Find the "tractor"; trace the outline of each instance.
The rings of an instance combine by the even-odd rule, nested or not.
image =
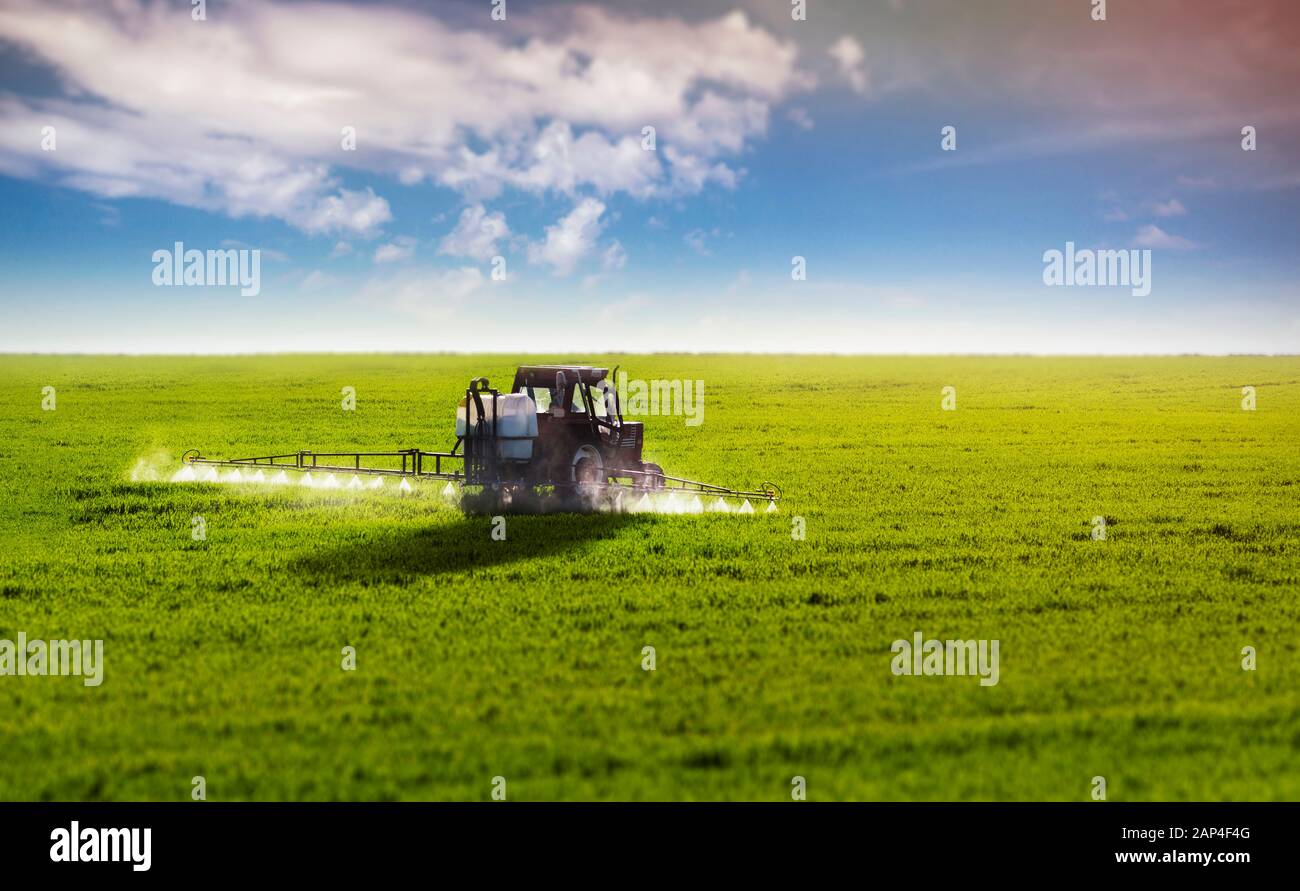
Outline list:
[[[525,409],[535,414],[535,429],[521,439],[532,439],[532,449],[519,449],[517,459],[492,460],[513,454],[492,441],[499,435],[491,420],[496,414],[482,399],[496,400],[498,407],[503,396],[487,387],[486,379],[472,381],[465,401],[474,400],[474,417],[488,420],[467,436],[457,431],[465,445],[467,461],[476,465],[483,458],[482,472],[473,475],[484,481],[495,475],[533,485],[572,485],[608,483],[624,480],[633,485],[655,489],[662,488],[665,480],[662,467],[642,461],[644,423],[624,419],[605,369],[587,366],[519,366],[509,395],[526,398]],[[508,424],[503,413],[501,427]]]
[[[725,498],[742,499],[742,512],[752,512],[751,500],[766,502],[773,511],[780,489],[769,483],[752,492],[667,476],[658,464],[643,461],[644,423],[625,419],[607,368],[572,365],[528,365],[518,367],[510,391],[501,393],[485,377],[472,380],[456,410],[456,442],[448,453],[409,449],[386,452],[317,452],[305,450],[287,454],[231,459],[208,459],[195,449],[184,454],[178,480],[217,480],[216,467],[235,467],[235,480],[264,479],[271,472],[271,482],[288,482],[286,471],[298,471],[304,484],[317,485],[315,475],[325,474],[323,485],[338,486],[335,474],[352,474],[351,487],[361,487],[360,476],[376,477],[371,487],[382,486],[382,477],[400,477],[399,488],[410,491],[412,480],[446,480],[445,494],[455,494],[454,485],[460,485],[462,506],[468,511],[629,509],[632,502],[644,505],[653,493],[684,494],[699,506],[701,497],[716,497],[725,508]],[[196,468],[210,467],[205,478],[197,475]]]

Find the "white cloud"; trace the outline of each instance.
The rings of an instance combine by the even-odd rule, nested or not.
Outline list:
[[[671,196],[737,180],[726,160],[766,131],[769,108],[811,82],[796,66],[797,49],[738,12],[706,21],[636,17],[588,6],[554,9],[540,33],[520,43],[515,32],[469,16],[459,28],[448,15],[394,6],[244,0],[197,24],[167,4],[128,0],[96,5],[67,0],[6,0],[0,8],[0,36],[57,70],[67,97],[0,98],[0,174],[47,179],[106,197],[143,196],[227,214],[277,218],[307,232],[373,238],[392,217],[387,200],[371,190],[345,187],[333,168],[342,165],[408,185],[432,179],[480,201],[507,186],[543,192]],[[30,134],[49,124],[58,127],[58,152],[42,152]],[[639,130],[649,124],[658,128],[660,152],[641,150]],[[355,126],[358,151],[340,150],[343,126]]]
[[[786,113],[786,117],[797,126],[801,129],[806,131],[814,129],[814,122],[807,110],[801,107],[792,107]]]
[[[671,143],[675,146],[683,147],[703,158],[710,158],[725,154],[736,154],[742,150],[747,140],[766,131],[770,109],[766,102],[752,97],[737,98],[725,97],[714,91],[708,90],[703,92],[690,109],[673,128]]]
[[[700,228],[696,228],[687,233],[682,240],[693,250],[702,256],[709,256],[711,252],[707,245],[708,232]]]
[[[499,142],[485,152],[477,154],[467,148],[460,149],[439,174],[440,183],[471,196],[484,199],[496,197],[506,185],[537,193],[554,191],[572,195],[580,187],[590,187],[603,194],[623,191],[642,199],[666,191],[663,167],[656,152],[642,150],[639,139],[629,135],[614,141],[592,130],[575,137],[572,127],[563,121],[553,121],[539,131],[529,130]]]
[[[407,259],[413,256],[417,240],[407,236],[399,236],[389,243],[383,244],[376,248],[372,258],[375,263],[386,263],[395,262]]]
[[[839,73],[847,80],[854,91],[866,95],[869,87],[869,79],[865,61],[865,52],[861,43],[849,35],[844,35],[828,48],[827,52],[835,62]]]
[[[618,240],[615,240],[607,246],[602,255],[602,267],[607,271],[616,271],[624,268],[627,261],[627,255],[626,251]]]
[[[350,254],[353,249],[351,243],[344,241],[337,241],[329,255],[332,260]]]
[[[710,181],[729,189],[734,188],[738,181],[740,175],[723,162],[710,163],[698,156],[680,152],[673,145],[660,150],[672,163],[672,188],[679,193],[692,193],[701,191]]]
[[[335,281],[333,277],[319,270],[313,270],[303,277],[299,285],[300,290],[306,292],[318,291],[333,285]]]
[[[137,197],[156,198],[233,217],[278,218],[308,233],[342,232],[369,238],[392,217],[387,201],[370,190],[344,189],[326,164],[276,151],[243,137],[219,133],[196,122],[190,130],[184,117],[174,122],[145,111],[133,111],[59,99],[30,103],[11,97],[0,97],[0,173],[21,177],[50,178],[62,185],[111,198]],[[58,151],[41,153],[28,134],[49,125],[58,133]],[[4,35],[7,10],[0,10],[0,35]]]
[[[497,241],[509,236],[509,229],[503,213],[497,212],[488,214],[482,204],[475,204],[464,209],[455,228],[439,244],[437,254],[468,257],[484,262],[488,261],[499,254]]]
[[[90,205],[101,214],[100,224],[107,227],[115,227],[120,225],[121,217],[119,208],[112,205],[95,202]]]
[[[219,242],[222,248],[241,250],[258,250],[262,261],[287,262],[290,258],[281,251],[269,248],[263,248],[235,239],[223,239]]]
[[[734,233],[725,233],[720,229],[715,227],[708,230],[701,228],[693,229],[684,236],[683,240],[690,248],[702,256],[712,256],[710,241],[721,237],[731,238]]]
[[[1152,212],[1155,216],[1165,218],[1185,215],[1187,211],[1183,204],[1176,197],[1164,202],[1153,202],[1151,206]]]
[[[368,188],[363,192],[340,189],[334,194],[326,195],[314,201],[304,213],[286,219],[310,233],[329,232],[349,232],[363,236],[375,234],[380,226],[391,220],[391,213],[387,201]],[[250,204],[257,201],[256,197],[249,195]]]
[[[546,237],[544,242],[529,245],[528,254],[530,262],[551,266],[555,274],[562,276],[570,274],[579,261],[591,253],[603,226],[601,219],[605,206],[601,201],[586,197],[571,212],[559,220],[557,224],[546,227]]]
[[[1192,250],[1198,248],[1197,244],[1185,238],[1165,232],[1154,224],[1140,227],[1134,238],[1134,246],[1155,249],[1184,250]]]

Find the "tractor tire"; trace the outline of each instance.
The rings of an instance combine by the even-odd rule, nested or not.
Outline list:
[[[572,482],[579,485],[592,484],[602,484],[606,482],[604,468],[599,453],[590,446],[582,446],[576,452],[571,463],[572,471]]]
[[[574,472],[575,482],[582,484],[587,484],[599,482],[599,476],[600,468],[597,462],[593,459],[586,457],[579,460],[574,466]]]

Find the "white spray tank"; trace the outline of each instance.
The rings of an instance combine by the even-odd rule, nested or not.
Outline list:
[[[497,438],[497,455],[502,459],[516,461],[527,461],[532,459],[534,441],[538,435],[535,403],[526,393],[501,394],[493,399],[489,393],[482,397],[483,417],[479,417],[478,407],[467,396],[458,403],[456,418],[456,436],[462,438],[467,436],[471,428],[478,430],[483,425],[482,432],[487,433],[494,430]]]

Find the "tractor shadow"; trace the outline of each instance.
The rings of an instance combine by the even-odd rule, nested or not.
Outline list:
[[[567,514],[506,515],[505,540],[493,540],[493,518],[486,516],[466,515],[454,521],[415,529],[388,530],[352,544],[314,553],[290,563],[291,571],[303,577],[313,577],[322,582],[400,582],[415,576],[464,573],[576,552],[591,542],[622,537],[639,527],[653,524],[654,517],[624,514]]]

